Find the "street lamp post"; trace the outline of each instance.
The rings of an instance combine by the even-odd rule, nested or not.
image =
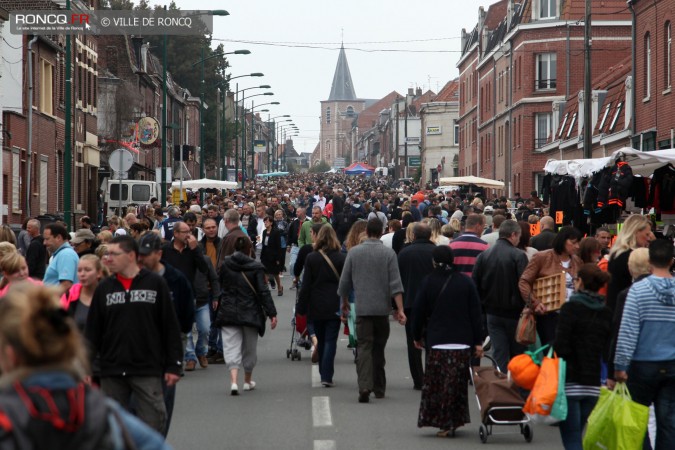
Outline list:
[[[275,143],[276,145],[276,123],[274,120],[282,117],[289,118],[282,122],[291,122],[290,115],[286,114],[270,118],[268,114],[268,119],[267,123],[268,127],[268,135],[272,136],[272,140],[273,138],[271,149],[270,147],[268,138],[267,160],[267,164],[268,172],[272,172],[273,167],[276,160]],[[271,156],[274,152],[275,156],[274,160],[271,160]],[[274,126],[271,125],[274,124]]]
[[[244,104],[246,97],[242,94],[242,120],[243,124],[242,131],[242,143],[241,147],[242,169],[241,167],[242,175],[241,187],[243,190],[244,186],[246,177],[246,155],[245,151],[246,147],[246,122],[245,120],[246,112]],[[237,92],[245,92],[246,90],[264,88],[270,88],[270,85],[263,85],[259,86],[245,88]],[[261,95],[275,95],[271,92],[266,92],[259,94],[255,94],[248,97],[249,98]]]
[[[204,112],[205,80],[204,71],[205,61],[218,57],[222,57],[229,54],[246,55],[252,53],[248,50],[238,50],[231,52],[221,53],[217,53],[205,58],[204,55],[204,48],[202,45],[201,52],[201,59],[191,65],[194,67],[198,64],[200,64],[200,107],[199,111],[200,131],[200,149],[199,153],[200,157],[200,178],[205,178],[205,161],[204,152],[205,148],[204,143]],[[202,191],[201,196],[201,200],[203,204],[204,193]]]
[[[299,130],[294,123],[284,125],[280,125],[280,135],[282,132],[284,137],[283,140],[283,149],[281,155],[277,156],[282,160],[282,171],[287,170],[286,163],[286,152],[287,154],[286,143],[287,133],[290,129],[292,133],[293,132],[299,132]]]
[[[166,154],[167,150],[166,141],[166,129],[168,125],[166,122],[167,118],[167,38],[167,34],[163,34],[163,73],[162,94],[163,98],[162,107],[162,128],[161,132],[162,148],[161,164],[162,162],[161,173],[161,196],[162,206],[166,205],[167,180],[166,171]],[[225,10],[213,10],[206,13],[215,16],[227,16],[230,14]],[[182,154],[182,147],[181,149],[181,156]],[[166,11],[166,6],[164,8]]]
[[[252,170],[251,176],[253,176],[253,171],[255,167],[253,160],[253,156],[255,155],[254,148],[255,119],[254,110],[255,106],[256,107],[252,101],[251,112],[251,146],[252,164],[251,168]],[[281,102],[270,102],[257,105],[257,107],[268,105],[279,105]],[[273,93],[269,93],[258,94],[249,97],[254,97],[260,95],[273,95]],[[264,111],[269,111],[267,110],[261,110]]]

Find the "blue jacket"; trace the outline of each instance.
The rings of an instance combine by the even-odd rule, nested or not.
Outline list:
[[[626,371],[630,365],[631,361],[670,361],[675,360],[675,341],[673,337],[675,333],[675,278],[663,278],[652,275],[636,283],[629,290],[620,327],[615,358],[615,371]]]

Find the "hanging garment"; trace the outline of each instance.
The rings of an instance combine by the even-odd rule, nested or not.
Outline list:
[[[657,213],[675,213],[675,167],[668,163],[667,165],[655,170],[653,175],[649,193],[648,206],[654,207]]]
[[[628,163],[621,161],[617,161],[612,170],[611,174],[608,204],[617,206],[620,210],[624,208],[626,199],[630,192],[633,180],[633,174],[632,169]]]

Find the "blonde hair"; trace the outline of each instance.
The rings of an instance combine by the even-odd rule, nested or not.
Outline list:
[[[110,275],[109,274],[108,268],[103,265],[101,261],[101,257],[96,254],[87,254],[80,257],[80,262],[86,261],[90,261],[94,263],[94,266],[97,271],[102,273],[102,277],[106,277]],[[106,248],[102,251],[104,252],[107,251],[107,246],[102,246]]]
[[[18,255],[17,249],[15,245],[9,242],[0,242],[0,271],[4,270],[3,269],[2,265],[2,261],[4,258],[6,256],[13,253],[17,253]]]
[[[460,219],[455,218],[451,218],[449,222],[449,224],[455,232],[460,232],[461,230],[461,223]]]
[[[618,234],[615,242],[610,251],[610,260],[614,259],[626,251],[637,248],[637,240],[636,236],[639,231],[651,226],[649,219],[645,216],[635,214],[628,217],[625,221],[621,230]]]
[[[409,244],[407,243],[412,243],[414,240],[414,233],[413,228],[414,230],[414,224],[410,223],[406,228],[405,238],[404,243]]]
[[[81,376],[87,366],[83,342],[74,321],[60,305],[59,294],[55,288],[34,285],[24,282],[13,284],[0,303],[0,346],[10,345],[16,354],[21,365],[30,368],[59,365],[65,365],[71,368],[73,372]]]
[[[106,244],[102,244],[98,246],[95,251],[95,255],[99,258],[102,259],[104,254],[106,253],[108,249],[108,245]]]
[[[366,233],[367,221],[363,220],[357,220],[351,227],[347,236],[345,240],[345,246],[347,250],[349,250],[359,244],[365,239]]]
[[[323,250],[323,251],[340,250],[340,244],[337,238],[336,234],[334,230],[331,226],[323,226],[318,233],[313,245],[313,249],[316,251]]]
[[[436,218],[424,218],[421,223],[427,223],[431,231],[431,235],[430,239],[433,243],[438,244],[439,239],[442,235],[442,226],[440,221]]]
[[[99,241],[104,244],[108,243],[112,240],[113,236],[111,232],[108,230],[103,230],[97,236]]]
[[[2,271],[10,275],[16,273],[21,269],[22,263],[26,264],[25,263],[25,258],[17,252],[13,252],[5,255],[2,259],[0,263],[0,267],[2,267]]]
[[[642,275],[651,274],[651,267],[649,261],[649,250],[646,248],[638,248],[631,252],[628,261],[628,267],[630,272],[633,279],[637,278]]]
[[[441,227],[441,234],[446,237],[450,239],[452,239],[454,235],[455,230],[453,228],[450,224],[446,224]]]
[[[16,246],[17,243],[16,236],[14,232],[8,224],[2,224],[0,227],[0,242],[8,242],[13,244]]]

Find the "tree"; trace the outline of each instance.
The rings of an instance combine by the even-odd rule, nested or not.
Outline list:
[[[309,169],[309,173],[322,173],[327,171],[331,169],[331,167],[325,160],[321,160],[320,162],[313,166]]]

